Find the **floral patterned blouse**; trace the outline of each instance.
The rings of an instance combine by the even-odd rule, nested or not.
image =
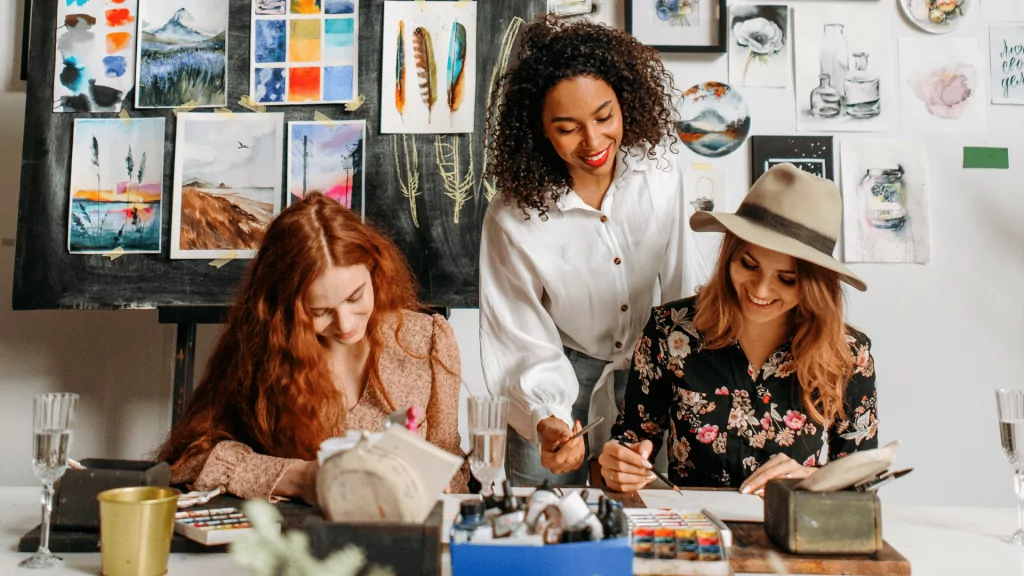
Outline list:
[[[771,456],[782,452],[805,466],[817,466],[855,451],[878,447],[874,365],[868,337],[848,327],[847,339],[856,364],[845,393],[844,414],[830,426],[820,426],[809,419],[802,401],[789,342],[783,344],[772,353],[759,372],[751,366],[738,343],[717,350],[703,349],[703,336],[693,327],[695,296],[656,307],[636,347],[622,411],[612,431],[613,438],[634,442],[647,438],[655,445],[651,461],[661,447],[664,431],[668,430],[670,479],[679,486],[737,487]]]

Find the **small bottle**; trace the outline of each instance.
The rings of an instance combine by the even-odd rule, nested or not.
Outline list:
[[[534,529],[536,528],[538,520],[547,508],[551,505],[557,504],[559,498],[551,489],[550,481],[546,478],[542,485],[529,496],[527,503],[525,521],[527,526],[533,533],[537,533]]]
[[[482,501],[476,500],[469,500],[461,503],[459,517],[454,525],[453,524],[451,539],[453,543],[466,543],[478,538],[477,529],[487,524],[484,514],[484,506]],[[489,531],[480,529],[479,533],[485,533]]]
[[[830,86],[830,76],[827,74],[820,74],[819,77],[820,82],[819,86],[812,91],[810,97],[810,111],[812,115],[820,117],[834,117],[840,114],[841,106],[841,96],[838,90]]]
[[[868,169],[860,185],[860,193],[863,199],[866,216],[870,224],[876,229],[895,230],[901,229],[905,224],[907,217],[905,194],[902,183],[903,171],[901,165],[894,168],[876,168]]]
[[[870,118],[880,114],[880,85],[878,76],[868,71],[868,53],[862,52],[857,52],[853,54],[855,62],[855,70],[848,74],[845,81],[846,114],[856,118]]]

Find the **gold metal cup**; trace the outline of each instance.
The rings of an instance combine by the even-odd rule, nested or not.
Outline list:
[[[181,493],[177,489],[162,487],[138,486],[108,490],[97,495],[100,506],[101,572],[102,576],[158,576],[166,574],[178,497]]]

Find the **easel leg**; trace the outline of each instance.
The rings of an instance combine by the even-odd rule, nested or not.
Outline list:
[[[181,419],[193,390],[194,382],[195,347],[196,341],[197,325],[193,323],[177,323],[176,328],[176,342],[174,356],[172,426]]]

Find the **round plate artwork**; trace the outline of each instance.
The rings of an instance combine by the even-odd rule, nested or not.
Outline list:
[[[722,157],[738,149],[748,136],[751,122],[748,106],[740,94],[726,84],[715,82],[706,82],[690,88],[683,93],[683,97],[678,105],[676,126],[678,135],[684,144],[695,153],[708,157]]]
[[[976,0],[898,0],[902,10],[908,19],[920,28],[930,33],[941,34],[950,32],[957,29],[965,23],[970,15],[976,8]]]

